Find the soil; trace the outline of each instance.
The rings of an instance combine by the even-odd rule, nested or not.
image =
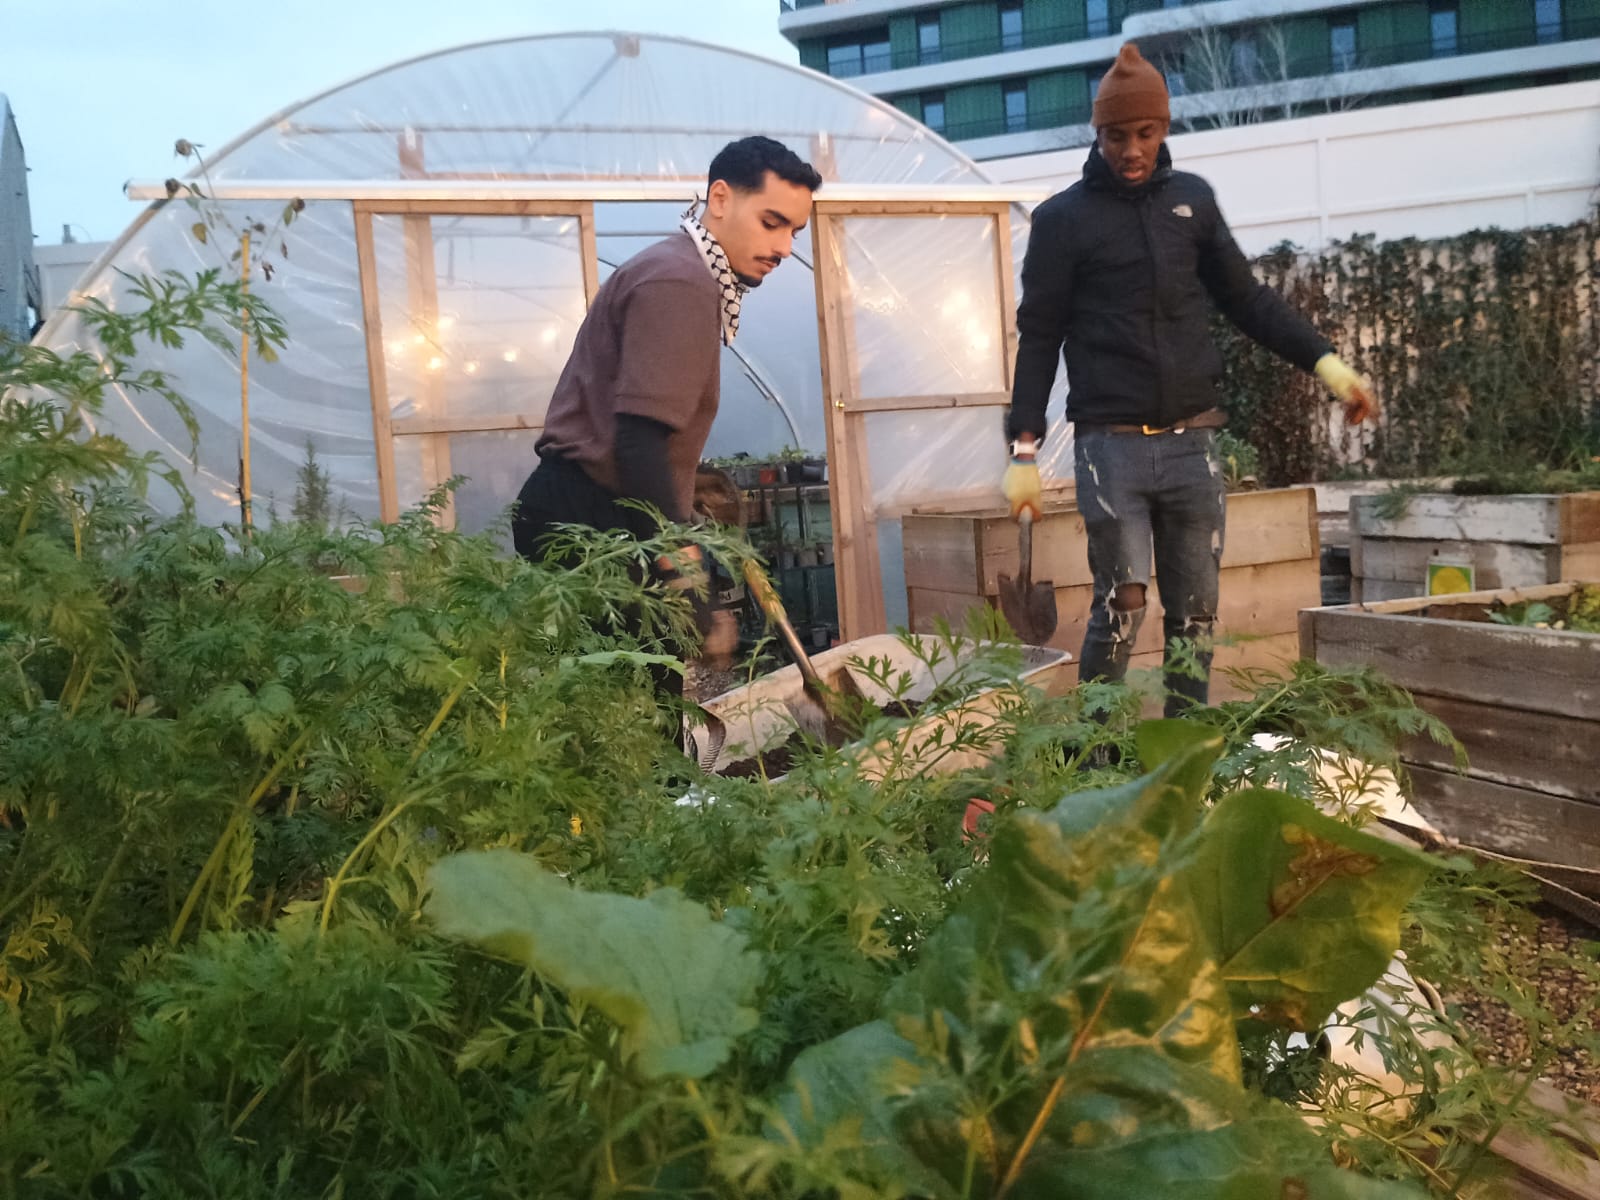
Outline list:
[[[1535,910],[1539,925],[1530,936],[1502,926],[1496,932],[1500,948],[1512,970],[1533,984],[1544,1007],[1562,1022],[1587,1013],[1585,1027],[1591,1034],[1600,1024],[1600,992],[1577,968],[1536,959],[1535,943],[1576,958],[1594,962],[1600,930],[1558,908],[1540,905]],[[1463,1022],[1483,1039],[1478,1051],[1495,1063],[1516,1068],[1532,1067],[1531,1045],[1526,1024],[1501,1003],[1461,987],[1440,986],[1445,1002],[1459,1011]],[[1600,1060],[1569,1042],[1552,1046],[1549,1035],[1543,1035],[1541,1057],[1553,1048],[1554,1056],[1543,1069],[1540,1077],[1561,1091],[1593,1103],[1600,1103]]]
[[[1550,609],[1550,618],[1543,627],[1569,629],[1569,610],[1575,597],[1581,598],[1595,590],[1591,585],[1571,595],[1558,595],[1539,601],[1527,601],[1509,605],[1497,601],[1490,604],[1437,603],[1414,611],[1408,611],[1403,615],[1462,621],[1472,623],[1486,623],[1492,620],[1491,614],[1502,613],[1519,617],[1533,603],[1543,604]],[[1590,598],[1587,605],[1587,617],[1570,629],[1575,632],[1600,632],[1600,625],[1593,617],[1594,600]],[[1520,619],[1513,624],[1521,625]]]

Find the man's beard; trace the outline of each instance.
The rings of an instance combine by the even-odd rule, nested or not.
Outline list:
[[[763,277],[748,276],[735,271],[734,273],[736,278],[743,287],[747,289],[753,289],[759,287],[763,281]]]

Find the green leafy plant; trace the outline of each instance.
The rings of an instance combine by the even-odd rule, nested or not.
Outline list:
[[[129,366],[141,339],[191,336],[190,313],[270,324],[266,304],[243,309],[216,277],[142,291],[161,312],[102,310],[102,356],[0,348],[0,1122],[0,1196],[619,1196],[1163,1195],[1386,1197],[1477,1186],[1484,1129],[1529,1126],[1512,1075],[1477,1062],[1466,1039],[1447,1061],[1418,1052],[1403,1020],[1374,1033],[1429,1104],[1383,1119],[1291,1037],[1367,987],[1401,939],[1431,968],[1500,979],[1469,922],[1441,917],[1481,882],[1363,832],[1364,810],[1318,791],[1323,756],[1346,752],[1389,764],[1401,734],[1437,732],[1403,695],[1358,671],[1250,676],[1250,698],[1146,726],[1137,690],[1097,682],[1051,697],[1017,684],[1020,653],[994,621],[917,643],[943,681],[899,717],[913,671],[862,662],[891,703],[855,713],[863,749],[798,744],[785,778],[705,779],[676,747],[676,720],[659,721],[649,675],[690,624],[686,604],[639,582],[641,560],[687,534],[641,543],[572,531],[561,568],[502,557],[491,541],[437,528],[443,492],[391,525],[279,522],[251,534],[154,513],[139,489],[168,467],[92,430],[102,397],[135,386],[181,401],[174,381]],[[961,817],[978,797],[993,810],[970,832]]]
[[[1320,253],[1305,254],[1287,243],[1256,259],[1257,274],[1303,312],[1375,383],[1383,408],[1377,424],[1360,443],[1356,474],[1384,478],[1590,470],[1600,445],[1595,405],[1600,331],[1585,315],[1596,264],[1596,228],[1592,218],[1565,227],[1474,231],[1445,239],[1378,241],[1368,235],[1330,244]],[[1314,377],[1291,370],[1218,317],[1214,329],[1225,357],[1226,404],[1233,428],[1260,450],[1262,481],[1270,486],[1334,477],[1347,469],[1347,449],[1330,442],[1329,399]]]

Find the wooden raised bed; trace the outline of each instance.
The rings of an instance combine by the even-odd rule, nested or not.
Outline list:
[[[1427,493],[1408,497],[1404,511],[1398,518],[1381,516],[1386,498],[1380,495],[1358,495],[1350,499],[1351,599],[1359,603],[1425,595],[1428,566],[1432,560],[1473,564],[1478,590],[1537,586],[1566,580],[1600,578],[1600,491],[1567,494],[1527,494],[1496,496],[1467,496]]]
[[[1296,658],[1298,613],[1321,602],[1320,555],[1314,491],[1306,487],[1230,494],[1220,591],[1218,637],[1242,639],[1218,645],[1215,667],[1267,666]],[[957,627],[974,605],[998,605],[998,575],[1018,572],[1017,528],[1003,509],[968,512],[906,515],[902,520],[904,563],[912,631],[927,633],[941,616]],[[1083,519],[1073,506],[1048,504],[1045,516],[1034,525],[1033,578],[1055,582],[1059,624],[1050,646],[1079,654],[1093,598]],[[1148,614],[1135,647],[1132,670],[1159,668],[1163,651],[1158,591],[1152,586]],[[1215,676],[1213,698],[1224,699],[1231,694],[1225,676]]]
[[[1300,618],[1300,654],[1327,665],[1367,664],[1412,693],[1421,707],[1440,718],[1463,744],[1471,761],[1466,773],[1456,773],[1451,755],[1431,742],[1416,740],[1405,749],[1416,807],[1442,832],[1467,844],[1544,865],[1533,873],[1591,896],[1600,895],[1600,635],[1490,623],[1484,616],[1485,606],[1557,598],[1570,594],[1579,584],[1565,583],[1522,589],[1506,589],[1308,610]]]

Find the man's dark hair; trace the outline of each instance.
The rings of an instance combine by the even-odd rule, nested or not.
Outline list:
[[[757,192],[763,187],[766,172],[770,171],[786,182],[804,187],[813,192],[822,187],[822,177],[813,167],[781,143],[765,136],[750,136],[727,144],[712,160],[708,175],[708,187],[720,179],[736,190],[747,192]]]

